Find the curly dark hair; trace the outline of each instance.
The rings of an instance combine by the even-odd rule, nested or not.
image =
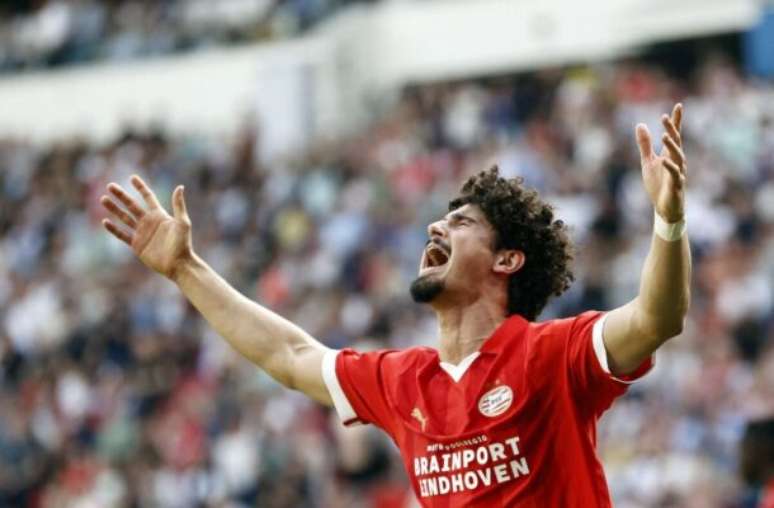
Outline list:
[[[537,191],[523,187],[523,178],[506,179],[500,176],[496,165],[488,170],[482,171],[468,179],[460,190],[460,195],[449,202],[449,212],[468,204],[478,205],[497,233],[494,249],[519,249],[526,255],[523,267],[509,278],[507,315],[518,314],[531,321],[535,320],[542,311],[551,296],[558,296],[568,289],[574,279],[570,266],[573,259],[572,245],[567,233],[567,226],[560,220],[555,220],[553,207],[540,199]]]

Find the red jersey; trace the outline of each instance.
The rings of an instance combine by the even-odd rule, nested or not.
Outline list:
[[[610,375],[602,335],[603,313],[591,311],[572,318],[532,324],[519,316],[509,317],[478,350],[456,366],[440,362],[437,350],[421,347],[360,353],[348,349],[327,352],[323,362],[323,375],[338,413],[345,424],[371,423],[385,430],[397,445],[421,506],[439,508],[464,507],[610,507],[611,502],[601,464],[596,454],[596,421],[615,399],[626,391],[627,383],[645,374],[653,364],[649,358],[632,376],[620,379]]]

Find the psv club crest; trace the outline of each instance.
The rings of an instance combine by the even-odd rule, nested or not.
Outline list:
[[[513,401],[513,391],[508,385],[500,385],[485,393],[480,399],[478,405],[478,409],[484,416],[491,417],[495,417],[505,412],[511,405]]]

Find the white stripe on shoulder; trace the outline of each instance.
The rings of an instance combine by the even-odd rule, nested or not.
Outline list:
[[[605,313],[597,319],[593,326],[592,334],[593,348],[597,359],[603,371],[616,381],[626,384],[634,384],[639,379],[627,380],[616,377],[612,374],[609,368],[608,356],[603,337],[604,323],[608,315]]]
[[[322,362],[322,371],[323,379],[334,403],[334,406],[340,419],[344,425],[352,425],[360,422],[358,417],[349,401],[340,384],[336,371],[336,363],[337,357],[340,351],[329,349],[324,354]]]
[[[605,348],[603,337],[603,332],[604,322],[607,318],[607,314],[602,314],[596,321],[593,326],[592,334],[593,348],[598,361],[604,372],[610,374],[606,349]]]

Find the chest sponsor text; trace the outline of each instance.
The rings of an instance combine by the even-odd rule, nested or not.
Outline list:
[[[530,474],[529,464],[519,448],[520,437],[515,436],[499,441],[490,442],[486,436],[481,436],[470,441],[483,444],[458,450],[448,446],[429,445],[427,450],[439,452],[414,458],[413,472],[418,481],[420,497],[424,498],[475,490],[509,482]]]

